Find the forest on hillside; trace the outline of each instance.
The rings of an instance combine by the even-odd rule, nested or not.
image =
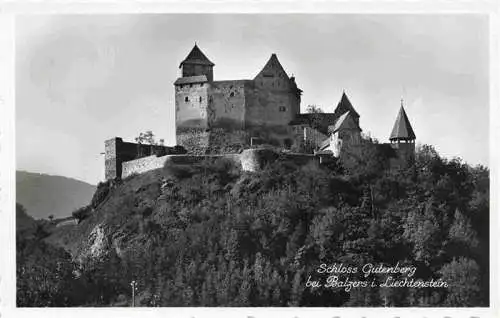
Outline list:
[[[40,222],[17,231],[17,306],[131,306],[131,281],[137,282],[135,306],[241,306],[362,307],[489,306],[489,169],[482,166],[471,166],[458,159],[443,159],[430,145],[418,148],[414,165],[397,171],[386,169],[387,159],[379,147],[367,145],[354,156],[345,156],[327,165],[313,163],[303,166],[279,160],[254,173],[243,172],[231,162],[222,159],[204,162],[197,166],[170,166],[155,172],[131,177],[118,184],[100,183],[90,206],[80,211],[94,211],[89,215],[81,213],[81,223],[74,228],[94,227],[98,219],[126,237],[126,247],[119,250],[111,248],[97,258],[78,258],[74,250],[66,250],[51,243],[52,229]],[[367,264],[416,268],[414,275],[377,273],[365,277],[361,270],[336,274],[342,285],[325,287],[327,277],[318,270],[323,264],[362,269]],[[392,280],[444,281],[448,287],[383,287],[390,275]],[[323,286],[313,287],[307,282],[323,280]],[[18,204],[18,214],[23,213],[23,207]],[[140,185],[132,192],[126,192],[133,186]]]

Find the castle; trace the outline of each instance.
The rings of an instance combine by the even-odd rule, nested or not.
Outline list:
[[[237,154],[262,145],[266,145],[294,154],[298,157],[339,156],[343,146],[347,144],[359,144],[363,139],[359,122],[360,117],[344,92],[334,112],[330,113],[315,112],[309,113],[300,113],[300,106],[302,90],[298,88],[294,77],[288,76],[274,53],[254,79],[214,81],[214,63],[209,60],[196,44],[180,65],[181,75],[175,82],[176,147],[154,146],[123,142],[122,138],[113,138],[105,142],[106,179],[118,178],[159,167],[169,160],[188,162],[207,156],[232,154],[233,158],[239,158]],[[396,152],[390,166],[404,166],[414,158],[416,137],[402,104],[390,136],[390,147]]]

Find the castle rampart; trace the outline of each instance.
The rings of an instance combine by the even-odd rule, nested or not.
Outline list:
[[[122,174],[113,176],[107,174],[107,179],[121,178],[125,178],[135,174],[138,174],[153,170],[162,168],[170,164],[193,164],[209,158],[225,158],[234,162],[240,166],[243,171],[257,171],[261,169],[267,164],[275,161],[279,159],[292,161],[299,165],[304,165],[309,162],[317,160],[319,163],[319,157],[314,155],[290,153],[279,153],[272,149],[261,148],[259,149],[248,149],[244,150],[240,153],[226,154],[202,155],[180,154],[170,154],[162,156],[151,155],[149,156],[127,161],[122,161],[118,170]]]
[[[181,147],[168,147],[160,145],[154,145],[125,142],[119,136],[105,141],[105,179],[110,179],[121,178],[123,174],[123,163],[129,162],[136,159],[150,156],[155,157],[162,157],[168,154],[174,154],[185,153],[185,150]]]

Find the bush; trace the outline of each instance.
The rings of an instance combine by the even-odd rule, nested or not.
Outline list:
[[[105,199],[109,193],[110,189],[110,183],[108,179],[107,181],[103,182],[99,182],[99,183],[95,192],[91,200],[91,202],[90,207],[95,208],[101,204]]]
[[[177,145],[173,147],[174,154],[186,154],[187,152],[187,151],[183,146]]]
[[[73,217],[79,221],[77,222],[80,222],[90,216],[92,210],[90,206],[84,206],[72,212]]]

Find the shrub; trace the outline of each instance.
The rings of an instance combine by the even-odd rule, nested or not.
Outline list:
[[[90,216],[92,210],[90,206],[85,206],[76,210],[72,213],[73,217],[79,221],[77,222],[80,222]]]
[[[91,202],[90,207],[95,208],[101,204],[105,199],[109,193],[110,187],[110,183],[108,179],[107,181],[103,182],[99,182],[99,183],[95,192],[91,200]]]
[[[187,152],[187,151],[183,146],[177,145],[173,147],[174,154],[186,154]]]

